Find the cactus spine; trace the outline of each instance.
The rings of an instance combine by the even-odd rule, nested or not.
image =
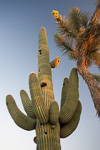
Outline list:
[[[33,141],[37,144],[37,150],[61,150],[60,142],[60,138],[65,138],[71,134],[73,133],[73,132],[76,128],[79,122],[81,113],[81,104],[79,100],[78,101],[79,96],[78,89],[78,80],[77,71],[74,67],[71,72],[69,79],[67,78],[64,79],[62,90],[61,102],[60,113],[58,104],[55,100],[53,90],[52,77],[51,72],[51,68],[54,68],[58,66],[60,59],[61,58],[57,57],[50,63],[49,52],[47,38],[46,30],[43,26],[40,30],[39,37],[38,59],[38,75],[34,73],[34,72],[30,74],[29,79],[29,86],[30,90],[31,100],[29,98],[27,94],[24,90],[21,90],[20,94],[23,105],[25,110],[27,114],[27,116],[22,113],[18,108],[12,96],[8,95],[6,98],[6,102],[9,112],[13,119],[16,124],[20,127],[26,130],[31,130],[35,129],[36,131],[36,136]]]

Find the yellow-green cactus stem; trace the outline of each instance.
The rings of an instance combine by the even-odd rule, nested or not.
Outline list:
[[[47,37],[46,29],[43,26],[40,30],[39,35],[39,44],[38,48],[39,46],[38,51],[38,75],[41,87],[42,94],[45,104],[45,105],[49,111],[51,103],[54,99],[53,86],[52,81],[51,68],[49,55],[49,51]]]
[[[38,46],[39,50],[41,47],[41,45],[46,45],[48,47],[47,35],[46,30],[44,27],[41,27],[39,34],[39,46],[38,44],[39,48]]]
[[[36,116],[40,121],[42,123],[47,123],[47,122],[49,118],[49,113],[45,105],[42,94],[40,85],[38,77],[35,73],[31,73],[29,77],[29,84],[31,96],[34,110],[34,112]]]
[[[34,111],[33,107],[32,102],[29,97],[25,90],[21,90],[20,93],[21,98],[23,106],[25,111],[29,117],[35,119],[36,117],[34,113]]]
[[[47,39],[46,29],[42,27],[40,30],[39,36],[39,40],[38,57],[38,71],[39,83],[41,87],[42,97],[41,99],[40,97],[40,102],[42,98],[43,102],[44,100],[44,103],[42,102],[41,106],[48,109],[49,115],[49,119],[47,123],[46,124],[41,122],[38,116],[37,119],[36,131],[37,139],[37,150],[55,150],[57,147],[58,149],[56,150],[59,150],[61,149],[60,144],[60,131],[59,116],[59,108],[57,104],[54,99],[53,86],[52,81],[51,68],[49,55],[49,51]],[[55,114],[54,116],[52,115],[51,110],[53,110],[54,112],[54,106],[56,107],[54,114]],[[42,119],[43,114],[43,112],[40,116],[41,116]],[[53,116],[55,120],[53,120],[52,122]],[[41,108],[42,109],[45,110],[42,108],[41,107],[40,111],[41,113]],[[34,95],[33,93],[33,97],[34,99]],[[55,124],[54,126],[52,125]],[[40,93],[39,91],[38,93]],[[33,85],[34,87],[34,84]]]
[[[65,78],[64,78],[62,90],[61,97],[61,108],[59,109],[61,109],[65,102],[68,90],[69,83],[69,79],[67,77]]]
[[[51,68],[50,64],[49,51],[47,39],[46,29],[42,27],[40,30],[39,37],[39,41],[38,56],[38,75],[40,80],[42,79],[40,79],[43,75],[47,75],[52,83],[51,74]]]
[[[56,150],[61,150],[60,141],[60,128],[59,121],[55,126],[55,128],[52,128],[50,123],[45,124],[41,124],[39,123],[41,122],[37,121],[36,131],[37,139],[37,150],[54,150],[58,149]]]
[[[57,102],[56,101],[52,101],[50,108],[50,114],[49,119],[51,124],[55,125],[58,121],[59,117],[59,106]]]
[[[36,125],[36,120],[35,119],[31,119],[31,118],[23,114],[18,108],[13,97],[10,95],[9,94],[6,98],[6,102],[9,112],[13,119],[16,124],[23,129],[27,130],[31,130],[35,129]]]
[[[69,84],[68,91],[65,102],[63,106],[60,111],[60,122],[63,123],[69,122],[73,115],[76,109],[78,102],[79,97],[78,86],[78,80],[77,69],[75,68],[74,67],[71,71],[69,79]]]
[[[78,101],[78,104],[75,112],[74,113],[73,117],[72,118],[69,122],[65,124],[61,124],[60,134],[60,138],[66,138],[67,137],[74,132],[75,128],[76,129],[79,122],[82,109],[82,107],[80,101]]]
[[[57,57],[52,61],[50,62],[51,68],[55,68],[59,65],[60,59],[61,58]]]

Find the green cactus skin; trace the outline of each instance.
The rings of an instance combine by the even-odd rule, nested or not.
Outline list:
[[[46,30],[43,26],[40,30],[39,37],[38,59],[38,76],[36,73],[32,72],[29,77],[29,86],[31,98],[31,101],[27,93],[23,90],[21,90],[20,94],[23,105],[25,110],[27,114],[27,116],[22,113],[18,108],[12,96],[10,95],[6,96],[6,101],[9,112],[13,119],[16,124],[20,127],[26,130],[31,130],[36,129],[36,137],[34,137],[34,141],[37,145],[37,150],[61,150],[60,142],[60,138],[65,138],[74,132],[79,122],[82,108],[81,105],[80,101],[78,100],[79,96],[78,89],[78,77],[76,68],[73,68],[70,74],[70,75],[69,79],[65,78],[63,83],[61,99],[61,103],[60,112],[59,111],[59,106],[54,97],[53,88],[51,69],[51,68],[55,68],[58,66],[60,59],[61,58],[57,57],[50,63],[49,52],[47,38]]]
[[[42,94],[40,85],[38,77],[35,73],[31,73],[29,79],[29,84],[31,96],[33,105],[34,112],[36,116],[40,121],[42,123],[47,123],[47,122],[49,118],[49,113],[47,108],[46,108],[44,100]]]
[[[61,103],[61,108],[59,109],[61,109],[65,102],[66,96],[68,91],[69,79],[68,78],[64,78],[62,90]]]
[[[74,114],[72,118],[69,122],[65,124],[61,124],[60,135],[61,138],[65,138],[69,136],[69,135],[73,133],[73,132],[76,128],[79,122],[80,118],[80,116],[82,108],[80,101],[78,101],[78,104]]]
[[[69,80],[69,86],[66,97],[65,102],[60,111],[60,121],[61,123],[65,123],[70,121],[75,111],[78,104],[79,95],[78,88],[78,79],[77,72],[76,68],[73,68],[70,75]]]
[[[17,125],[23,129],[28,130],[32,130],[36,128],[36,120],[35,119],[31,119],[31,118],[23,114],[18,108],[13,97],[10,95],[9,94],[6,98],[6,102],[9,112],[11,115],[14,121]]]
[[[56,101],[52,101],[50,108],[50,112],[49,110],[50,114],[49,119],[50,123],[54,125],[57,124],[59,117],[59,106],[57,102]]]
[[[24,109],[29,117],[35,119],[36,117],[34,113],[34,111],[33,107],[32,102],[29,97],[25,90],[21,90],[20,93],[21,98]]]

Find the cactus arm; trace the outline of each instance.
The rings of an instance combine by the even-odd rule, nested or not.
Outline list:
[[[50,113],[49,119],[51,124],[56,125],[57,121],[58,123],[59,115],[59,106],[57,102],[56,101],[52,101],[50,108],[50,110],[49,115]]]
[[[31,73],[29,77],[29,82],[30,92],[32,100],[34,111],[34,112],[36,116],[40,121],[42,123],[46,123],[48,121],[49,115],[48,109],[46,107],[43,99],[40,85],[38,77],[35,73]]]
[[[57,57],[52,61],[50,63],[51,68],[55,68],[59,65],[60,59],[61,58]]]
[[[82,109],[82,107],[80,101],[78,101],[78,104],[75,112],[72,118],[69,122],[65,124],[61,124],[60,133],[60,138],[65,138],[72,134],[77,127],[79,122]]]
[[[21,90],[20,93],[21,98],[24,109],[27,114],[30,118],[35,119],[36,117],[34,113],[34,111],[33,107],[32,102],[29,97],[25,90]]]
[[[69,122],[69,119],[70,121],[76,109],[78,102],[79,97],[78,86],[78,77],[76,68],[73,68],[70,74],[69,80],[69,84],[68,91],[65,102],[63,106],[60,111],[60,122],[63,123]]]
[[[9,94],[6,98],[6,101],[7,107],[11,116],[16,124],[23,129],[28,130],[32,130],[36,128],[36,120],[35,119],[31,119],[31,118],[25,115],[20,111],[15,102],[14,98],[10,95]]]
[[[62,90],[61,97],[61,104],[60,109],[61,109],[65,102],[65,101],[67,94],[68,90],[69,80],[68,78],[64,78]]]

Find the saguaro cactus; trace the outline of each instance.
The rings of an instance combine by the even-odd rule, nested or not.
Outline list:
[[[49,56],[49,52],[47,39],[46,30],[43,26],[40,30],[39,37],[38,61],[38,75],[34,73],[34,72],[30,74],[29,79],[29,85],[31,97],[31,101],[29,98],[27,93],[23,90],[22,89],[20,93],[22,102],[25,110],[27,114],[27,116],[22,113],[18,108],[12,96],[8,95],[6,98],[6,103],[11,116],[16,124],[20,127],[26,130],[31,130],[35,129],[36,131],[36,136],[33,141],[37,144],[37,150],[61,150],[60,142],[60,138],[65,138],[71,134],[76,128],[78,124],[80,119],[81,109],[81,104],[79,100],[78,101],[79,96],[78,89],[78,80],[77,71],[74,67],[71,72],[69,79],[67,78],[64,79],[62,90],[60,113],[58,104],[55,100],[53,90],[52,77],[51,72],[51,68],[54,68],[58,66],[60,59],[61,58],[57,57],[50,63]]]

